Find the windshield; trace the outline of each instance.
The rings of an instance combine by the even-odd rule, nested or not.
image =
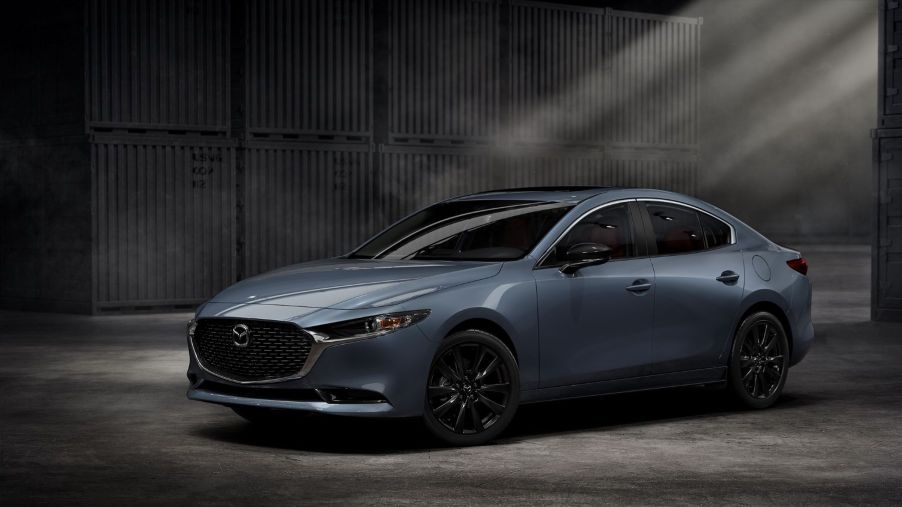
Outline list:
[[[568,203],[502,200],[480,200],[476,201],[452,201],[433,205],[403,220],[367,242],[349,257],[357,258],[501,261],[519,259],[531,251],[538,242],[573,206]]]

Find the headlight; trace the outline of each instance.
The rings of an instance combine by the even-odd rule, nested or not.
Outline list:
[[[334,342],[367,338],[378,336],[407,327],[423,320],[430,314],[430,310],[416,310],[416,311],[378,315],[369,317],[345,321],[307,329],[317,342]]]
[[[194,335],[197,326],[197,322],[195,319],[191,319],[187,324],[187,338],[192,339]]]

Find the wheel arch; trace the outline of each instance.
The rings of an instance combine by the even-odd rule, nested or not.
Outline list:
[[[786,334],[790,356],[793,351],[793,331],[786,312],[780,305],[773,301],[768,299],[763,299],[750,304],[741,315],[733,329],[733,337],[731,341],[731,348],[740,327],[747,317],[755,313],[763,311],[774,315],[780,322],[783,327]]]
[[[513,355],[515,360],[519,363],[519,358],[517,349],[508,331],[502,326],[493,320],[483,317],[474,317],[462,321],[457,324],[446,333],[443,339],[455,333],[471,329],[479,330],[491,334],[499,339],[506,345]]]

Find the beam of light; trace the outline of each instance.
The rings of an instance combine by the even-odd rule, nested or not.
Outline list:
[[[705,23],[706,74],[702,84],[704,98],[701,131],[700,183],[704,197],[736,211],[753,225],[783,240],[796,241],[799,235],[823,236],[862,235],[859,224],[867,222],[870,175],[870,130],[876,123],[876,1],[823,0],[816,2],[754,0],[771,6],[771,15],[758,19],[720,18],[721,24]],[[694,3],[691,8],[707,9],[712,0]]]
[[[720,169],[712,174],[713,178],[723,178],[730,169],[740,166],[757,151],[791,139],[796,135],[802,135],[806,127],[811,127],[811,121],[846,101],[856,99],[873,81],[873,62],[861,56],[875,49],[874,44],[876,34],[872,26],[863,26],[854,32],[854,36],[843,45],[825,49],[823,58],[835,63],[819,72],[817,81],[804,82],[790,90],[765,89],[764,94],[753,101],[754,112],[744,120],[748,127],[742,138],[725,149],[712,155],[712,166]],[[753,95],[758,90],[750,90],[748,95]]]
[[[643,135],[654,145],[696,121],[699,129],[701,195],[730,208],[755,209],[752,220],[767,227],[785,221],[785,213],[798,218],[806,213],[828,217],[812,229],[835,227],[838,219],[861,212],[869,180],[869,129],[874,125],[876,78],[876,0],[697,0],[675,15],[690,17],[703,16],[700,119],[692,107],[672,108],[652,125],[643,125]],[[679,96],[673,91],[675,70],[693,64],[689,56],[660,51],[652,66],[636,71],[635,55],[644,48],[657,47],[667,40],[664,26],[641,34],[608,58],[614,67],[633,74],[633,87],[618,95],[606,94],[602,85],[609,77],[610,67],[592,68],[495,133],[494,151],[506,157],[518,154],[529,140],[555,140],[582,129],[591,130],[604,123],[634,122],[652,108],[671,106],[666,102]],[[814,178],[824,195],[838,196],[852,183],[852,197],[844,211],[820,209],[832,199],[822,197],[798,199],[798,191]],[[547,145],[529,148],[531,155],[553,157],[565,154],[571,149]],[[848,175],[862,172],[858,182]],[[849,117],[836,120],[837,110]],[[820,153],[831,153],[832,159],[819,157]]]

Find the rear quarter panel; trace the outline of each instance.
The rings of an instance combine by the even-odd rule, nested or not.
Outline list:
[[[757,241],[755,245],[745,248],[743,253],[746,269],[746,283],[741,315],[745,314],[755,305],[762,302],[774,303],[784,312],[789,324],[787,331],[790,336],[792,353],[791,365],[798,363],[806,353],[813,338],[813,327],[811,323],[811,285],[807,277],[796,272],[787,265],[787,261],[798,257],[798,253],[775,245]],[[737,327],[741,322],[737,321]]]

